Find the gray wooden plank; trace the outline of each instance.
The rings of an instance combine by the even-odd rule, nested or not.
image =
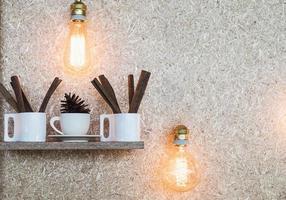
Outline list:
[[[0,142],[0,150],[54,150],[98,150],[102,149],[103,150],[130,149],[144,149],[144,144],[143,140],[138,142]]]

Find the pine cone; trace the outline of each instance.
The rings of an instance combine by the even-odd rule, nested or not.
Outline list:
[[[73,95],[65,93],[65,100],[62,100],[61,103],[61,113],[89,113],[90,111],[87,104],[84,104],[84,100],[83,100],[74,94]]]

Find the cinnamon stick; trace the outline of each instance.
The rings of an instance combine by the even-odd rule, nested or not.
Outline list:
[[[26,112],[34,112],[31,105],[26,96],[22,88],[22,94],[25,108]]]
[[[113,113],[120,113],[120,110],[112,100],[112,99],[109,95],[105,90],[101,84],[97,79],[98,78],[94,78],[93,82],[92,80],[91,82],[96,89],[105,101],[110,107],[112,109]]]
[[[46,94],[44,98],[40,107],[39,112],[45,112],[46,108],[51,97],[61,82],[62,80],[57,77],[53,80],[53,81]]]
[[[140,75],[139,80],[137,84],[135,92],[129,109],[129,113],[137,113],[143,97],[151,74],[152,73],[142,70]]]
[[[112,99],[112,100],[118,109],[120,114],[121,112],[116,96],[114,91],[110,83],[107,78],[103,75],[100,75],[99,78],[100,81],[102,86],[105,90],[105,92],[109,94],[109,95]]]
[[[25,112],[34,112],[25,94],[22,88],[21,87],[23,99],[24,102]],[[10,82],[11,85],[14,91],[15,91],[15,84],[12,82]]]
[[[11,78],[11,82],[12,82],[15,95],[16,98],[19,111],[20,112],[25,112],[24,99],[23,101],[22,91],[20,83],[18,76],[12,76]]]
[[[19,111],[17,104],[17,103],[13,97],[1,82],[0,85],[0,92],[5,99],[16,112],[20,112]]]
[[[128,74],[128,89],[129,103],[129,109],[131,105],[131,104],[134,94],[134,77],[131,73],[129,76]]]

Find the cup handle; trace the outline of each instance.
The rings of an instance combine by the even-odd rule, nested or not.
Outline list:
[[[11,142],[16,141],[15,132],[15,125],[16,121],[15,118],[16,114],[5,114],[4,117],[4,141]],[[9,134],[8,127],[9,129],[8,125],[9,127],[9,119],[12,118],[14,122],[13,133],[13,137],[10,137]]]
[[[103,139],[101,140],[108,139],[111,137],[110,132],[111,124],[110,117],[107,115],[103,115],[105,114],[101,115],[100,116],[100,137]],[[104,120],[107,119],[109,120],[109,130],[108,137],[105,137],[104,134]]]
[[[64,135],[64,133],[57,129],[54,124],[56,121],[60,121],[60,117],[58,116],[54,116],[56,117],[52,117],[50,120],[50,125],[55,131],[61,135]]]

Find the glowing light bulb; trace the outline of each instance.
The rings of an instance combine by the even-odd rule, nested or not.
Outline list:
[[[79,74],[88,72],[90,69],[90,55],[88,46],[87,35],[87,27],[85,19],[86,5],[81,2],[80,0],[76,0],[71,6],[71,12],[70,32],[68,37],[65,51],[64,62],[66,70],[72,73]]]
[[[199,182],[200,178],[200,173],[199,175],[197,163],[188,149],[187,138],[187,133],[185,132],[182,134],[178,134],[176,140],[173,142],[176,146],[170,156],[163,165],[162,173],[163,179],[166,185],[167,185],[173,189],[181,192],[190,190],[196,186]],[[183,132],[181,128],[181,133]]]

